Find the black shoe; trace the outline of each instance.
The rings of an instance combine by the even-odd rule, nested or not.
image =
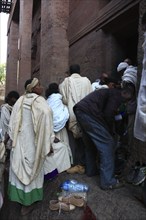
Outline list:
[[[137,175],[135,175],[135,176],[132,183],[135,185],[139,185],[144,182],[144,181],[146,178],[146,166],[142,167],[141,167],[137,173]]]
[[[118,189],[125,186],[126,185],[122,182],[120,182],[118,181],[115,185],[111,185],[110,188],[111,189]]]
[[[133,183],[133,181],[138,174],[141,166],[139,161],[135,163],[135,166],[132,166],[130,170],[129,171],[128,175],[126,177],[126,181],[129,183]]]

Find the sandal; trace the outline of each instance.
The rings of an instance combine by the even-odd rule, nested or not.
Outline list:
[[[59,210],[59,213],[61,210],[66,211],[71,211],[75,209],[75,206],[71,204],[67,204],[63,202],[56,200],[51,200],[50,203],[49,207],[51,211],[52,209],[54,211]]]
[[[83,207],[85,205],[85,201],[83,197],[76,195],[72,195],[64,197],[60,196],[58,199],[58,200],[63,202],[67,204],[71,204],[78,207]]]

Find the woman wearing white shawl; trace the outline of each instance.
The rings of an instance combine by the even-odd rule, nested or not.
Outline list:
[[[9,128],[10,128],[9,134],[12,141],[12,148],[10,162],[9,185],[8,192],[10,200],[22,204],[21,214],[24,215],[31,211],[33,206],[30,205],[37,201],[42,200],[43,196],[44,169],[44,162],[46,157],[49,153],[55,136],[54,135],[53,129],[52,112],[46,102],[44,98],[40,96],[43,90],[39,83],[38,79],[34,78],[33,80],[27,80],[25,84],[26,93],[20,97],[14,106],[12,112],[10,120]]]
[[[59,131],[63,128],[65,127],[66,123],[67,122],[69,118],[69,114],[67,106],[63,104],[62,100],[62,96],[59,92],[58,85],[55,83],[51,83],[46,91],[46,96],[48,105],[50,106],[53,112],[53,120],[54,132],[58,132]]]
[[[55,144],[54,142],[53,147],[53,151],[54,151],[53,155],[52,155],[57,165],[58,172],[60,173],[66,170],[70,167],[73,162],[71,148],[70,150],[68,135],[65,126],[69,118],[69,114],[67,106],[63,104],[62,100],[62,96],[59,92],[58,84],[54,83],[51,83],[46,91],[46,96],[48,105],[49,105],[52,110],[53,114],[53,123],[55,135],[60,141],[59,142]]]

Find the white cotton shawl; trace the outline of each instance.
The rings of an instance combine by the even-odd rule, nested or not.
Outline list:
[[[42,168],[45,159],[47,155],[50,151],[51,144],[53,143],[54,139],[52,112],[46,102],[44,98],[33,93],[31,93],[20,97],[14,106],[12,112],[9,125],[10,131],[9,129],[9,134],[13,142],[12,146],[13,156],[10,165],[13,171],[18,178],[24,185],[28,185],[35,179]],[[25,121],[25,113],[27,110],[31,118],[32,123],[24,127]],[[29,158],[29,148],[33,149],[34,153],[31,157],[31,161],[24,155],[28,155]],[[28,129],[30,129],[30,125],[33,128],[30,130],[32,134],[28,134]],[[27,137],[27,133],[29,137]],[[28,142],[28,147],[27,145]]]
[[[128,82],[132,83],[136,88],[137,82],[137,67],[135,67],[131,65],[129,66],[128,66],[126,70],[125,69],[124,73],[122,77],[122,81]]]
[[[52,143],[53,153],[46,157],[46,159],[44,165],[44,170],[45,174],[47,174],[51,172],[55,169],[57,168],[58,172],[60,173],[70,168],[72,162],[73,165],[73,159],[71,149],[70,149],[68,136],[65,126],[63,129],[56,133],[55,132],[55,137],[59,139],[60,141],[57,143]]]
[[[7,104],[3,104],[1,107],[1,116],[0,120],[1,122],[2,136],[4,137],[7,132],[8,134],[8,128],[10,117],[11,112],[12,110],[12,106],[10,106],[10,105],[6,103]]]
[[[8,134],[8,129],[10,118],[11,113],[12,109],[12,105],[11,107],[8,103],[6,103],[2,105],[1,108],[1,115],[0,122],[0,126],[2,130],[1,133],[1,137],[3,141],[5,139],[5,135]],[[12,141],[8,140],[5,146],[6,149],[11,149],[11,142]]]
[[[144,41],[143,48],[144,52],[143,65],[142,75],[140,85],[138,97],[138,101],[136,115],[134,129],[134,136],[138,139],[144,142],[146,141],[146,31],[144,34]]]
[[[73,109],[74,105],[82,99],[91,92],[93,91],[92,88],[90,80],[86,77],[83,77],[79,75],[81,74],[74,73],[69,77],[65,78],[65,80],[60,84],[59,88],[61,93],[63,97],[63,103],[67,105],[69,112],[69,130],[71,130],[75,138],[77,138],[81,136],[81,132],[77,122],[75,114],[74,115]]]
[[[121,72],[119,71],[126,69],[128,67],[128,63],[124,62],[122,62],[118,65],[117,70],[117,72]]]
[[[0,164],[5,158],[4,159],[5,150],[5,146],[3,141],[1,141],[0,144]]]
[[[93,84],[92,82],[92,87],[93,91],[105,88],[109,88],[108,87],[107,85],[100,85],[99,82],[94,82]]]
[[[53,118],[54,132],[58,132],[59,131],[63,128],[64,128],[65,125],[69,118],[69,114],[67,106],[63,104],[62,99],[62,95],[58,93],[53,93],[55,94],[52,94],[48,97],[47,102],[52,110],[53,114]]]

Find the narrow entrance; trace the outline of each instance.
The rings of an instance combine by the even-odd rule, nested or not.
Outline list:
[[[130,58],[132,61],[132,65],[137,65],[137,58],[138,38],[138,33],[139,13],[139,5],[135,5],[135,6],[122,13],[117,17],[105,26],[104,25],[103,30],[109,37],[109,34],[111,39],[112,37],[111,44],[111,60],[110,60],[108,55],[107,59],[109,59],[107,63],[109,66],[109,70],[110,68],[113,75],[117,74],[116,69],[117,65],[121,62],[126,58]]]

